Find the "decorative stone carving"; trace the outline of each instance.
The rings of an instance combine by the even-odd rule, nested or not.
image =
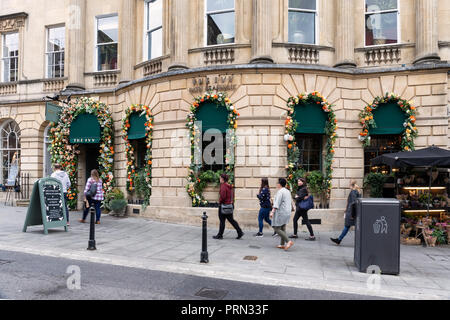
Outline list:
[[[19,13],[17,14],[9,15],[1,17],[0,15],[0,32],[7,32],[16,31],[25,26],[25,21],[28,15],[25,13]]]

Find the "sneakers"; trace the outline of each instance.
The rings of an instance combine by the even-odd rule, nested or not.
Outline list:
[[[221,240],[223,239],[223,236],[217,235],[212,237],[214,238],[212,239]]]
[[[292,235],[288,237],[291,239],[296,239],[299,237],[296,235]]]
[[[279,236],[275,231],[272,236],[272,237],[276,237]]]
[[[263,233],[259,232],[254,235],[256,237],[263,237]]]
[[[338,245],[340,245],[341,241],[342,240],[340,240],[336,238],[337,239],[331,238],[330,239],[331,241]]]
[[[317,239],[314,237],[310,237],[305,239],[307,241],[314,241]]]
[[[294,244],[294,242],[293,241],[289,241],[289,243],[285,246],[284,250],[286,251],[290,249]]]
[[[243,231],[242,233],[238,234],[237,239],[236,237],[237,240],[241,239],[244,235]]]

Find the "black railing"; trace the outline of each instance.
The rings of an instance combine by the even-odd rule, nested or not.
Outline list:
[[[15,191],[15,199],[18,200],[29,200],[30,198],[30,174],[28,173],[20,173],[16,180]]]

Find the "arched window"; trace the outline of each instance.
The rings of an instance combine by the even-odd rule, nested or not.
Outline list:
[[[295,107],[294,117],[299,125],[296,130],[295,140],[297,143],[299,150],[299,157],[298,162],[307,172],[316,171],[322,171],[323,163],[323,150],[325,143],[325,131],[327,120],[327,114],[322,109],[311,103],[306,104],[302,104]]]
[[[43,151],[44,156],[43,161],[44,159],[43,176],[45,177],[51,175],[52,171],[52,165],[50,151],[48,150],[50,145],[49,136],[50,125],[49,125],[45,128],[44,133],[44,140]]]
[[[204,103],[199,108],[196,115],[198,124],[201,123],[202,131],[202,157],[203,161],[202,166],[204,170],[211,170],[216,172],[225,169],[226,143],[226,132],[229,126],[227,121],[228,117],[228,112],[226,108],[220,107],[214,103]]]
[[[20,129],[18,125],[15,121],[11,120],[6,122],[2,125],[0,130],[1,142],[0,148],[1,156],[1,179],[0,181],[2,185],[14,185],[15,180],[19,172],[20,164],[20,153],[21,149],[20,140]]]

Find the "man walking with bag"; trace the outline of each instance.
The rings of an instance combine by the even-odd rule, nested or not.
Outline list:
[[[218,216],[219,214],[220,225],[218,234],[212,238],[220,240],[223,239],[223,234],[225,230],[225,222],[227,219],[236,230],[238,235],[236,239],[241,239],[244,234],[239,225],[233,218],[234,208],[233,201],[234,203],[233,191],[233,187],[228,183],[229,179],[228,175],[222,174],[220,177],[220,188],[219,211]]]

